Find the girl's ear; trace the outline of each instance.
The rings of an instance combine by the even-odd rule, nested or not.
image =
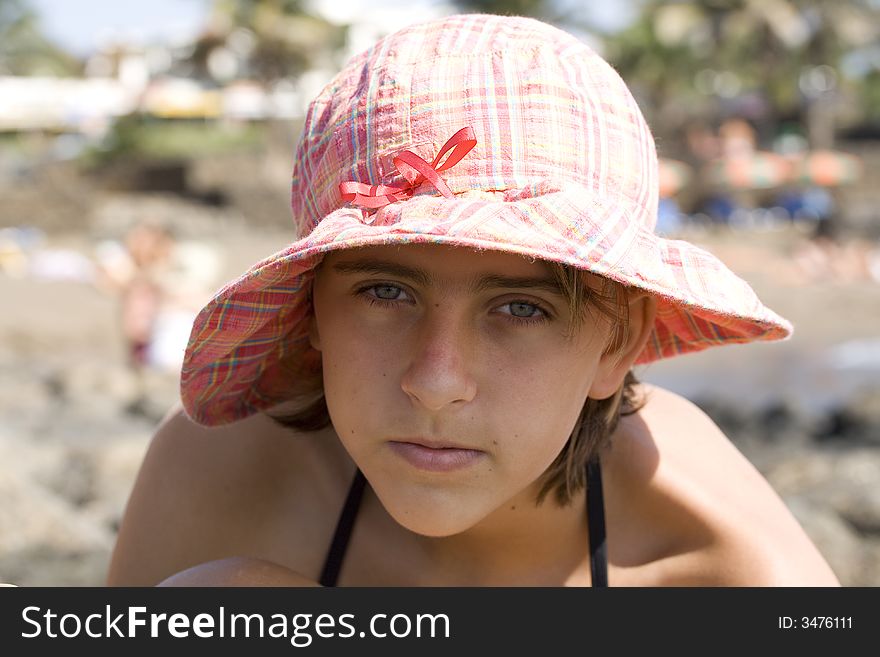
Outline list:
[[[603,354],[600,358],[598,367],[588,397],[599,400],[605,399],[615,394],[623,384],[624,378],[643,349],[653,330],[657,307],[656,297],[645,292],[638,292],[631,296],[629,302],[629,326],[625,344],[619,350]]]

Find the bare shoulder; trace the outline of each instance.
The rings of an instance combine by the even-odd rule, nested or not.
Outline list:
[[[278,539],[298,542],[284,531],[274,530],[278,524],[310,530],[297,514],[303,499],[314,500],[322,493],[318,473],[327,470],[326,458],[316,447],[316,437],[295,435],[261,414],[224,427],[208,428],[193,423],[179,407],[170,412],[158,428],[145,457],[126,508],[109,569],[108,585],[152,585],[197,564],[240,554],[283,563],[284,550],[279,548]]]
[[[640,384],[644,403],[640,411],[622,419],[613,447],[607,457],[609,486],[620,493],[618,515],[626,517],[627,510],[637,509],[640,521],[621,531],[623,545],[639,540],[625,532],[652,529],[660,539],[650,566],[644,569],[656,585],[758,586],[777,585],[838,585],[836,577],[776,492],[707,415],[689,400],[657,386]],[[609,549],[613,538],[609,527]]]

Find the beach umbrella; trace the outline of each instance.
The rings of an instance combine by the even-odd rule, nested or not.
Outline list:
[[[692,170],[690,166],[683,162],[667,158],[660,158],[658,161],[659,185],[659,195],[663,198],[668,198],[674,195],[684,187],[689,182],[692,177]]]
[[[791,165],[783,156],[767,151],[755,151],[754,153],[720,158],[711,161],[707,166],[707,180],[716,185],[738,189],[767,189],[778,186],[788,181],[790,176]]]
[[[792,181],[826,187],[850,184],[860,179],[862,172],[862,164],[861,159],[854,155],[838,151],[826,150],[818,150],[795,156],[792,161]]]

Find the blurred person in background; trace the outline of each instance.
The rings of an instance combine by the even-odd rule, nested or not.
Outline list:
[[[136,413],[143,411],[145,392],[144,372],[152,363],[151,350],[155,341],[157,322],[163,305],[169,292],[168,274],[171,267],[174,242],[173,236],[167,227],[157,222],[142,222],[135,225],[126,233],[123,244],[124,249],[118,250],[111,257],[106,254],[99,262],[99,285],[119,295],[120,303],[120,325],[125,347],[127,363],[134,375],[137,383],[137,392],[129,406],[129,412]]]

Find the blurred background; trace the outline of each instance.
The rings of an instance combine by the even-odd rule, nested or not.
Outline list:
[[[147,3],[109,0],[0,0],[0,543],[0,580],[21,585],[101,585],[124,504],[153,428],[177,398],[177,372],[193,316],[223,282],[290,242],[288,199],[291,159],[307,103],[352,55],[405,24],[464,10],[540,17],[575,34],[603,54],[630,84],[656,136],[661,160],[660,234],[692,241],[714,253],[756,288],[763,301],[795,323],[795,336],[786,342],[725,347],[640,368],[640,378],[677,390],[707,411],[770,482],[819,547],[845,585],[880,585],[880,166],[880,0],[704,0],[691,2],[539,0],[426,1],[338,0],[153,0]]]

